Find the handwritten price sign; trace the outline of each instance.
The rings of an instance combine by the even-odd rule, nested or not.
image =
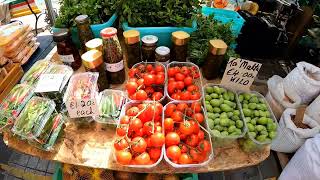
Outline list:
[[[70,101],[65,105],[67,105],[67,109],[70,117],[73,118],[86,117],[90,117],[99,115],[99,112],[98,107],[96,101],[96,99],[90,99],[86,100],[84,99],[82,100],[78,100]]]
[[[223,85],[229,87],[233,89],[248,91],[254,81],[254,80],[258,73],[261,68],[262,64],[247,60],[238,58],[230,58],[223,76],[221,83]]]

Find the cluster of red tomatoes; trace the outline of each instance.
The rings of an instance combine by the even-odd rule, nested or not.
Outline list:
[[[168,80],[167,91],[169,95],[172,99],[179,100],[199,100],[201,97],[201,87],[197,86],[194,82],[199,81],[200,76],[200,72],[196,66],[187,67],[187,66],[178,67],[180,66],[175,66],[173,67],[168,68]]]
[[[160,103],[157,102],[153,103],[148,103],[134,104],[130,105],[131,107],[127,108],[125,115],[120,118],[119,124],[116,130],[117,138],[114,143],[114,147],[116,151],[116,158],[119,163],[125,165],[150,165],[156,163],[159,159],[161,155],[161,149],[165,142],[165,137],[163,133],[161,124],[163,107]]]
[[[126,84],[126,89],[131,100],[155,100],[157,101],[161,99],[164,95],[165,73],[165,69],[163,65],[159,64],[151,65],[153,64],[140,64],[130,69],[128,75],[129,75],[129,79],[127,83]]]
[[[204,117],[201,106],[201,102],[194,102],[189,104],[185,103],[170,103],[166,105],[165,114],[164,124],[165,134],[165,139],[166,155],[173,163],[180,164],[198,164],[203,162],[208,159],[211,151],[211,145],[209,141],[205,139],[205,135],[204,131],[200,127],[204,122]]]

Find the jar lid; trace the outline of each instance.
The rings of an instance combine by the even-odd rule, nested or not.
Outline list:
[[[101,52],[97,50],[92,50],[88,51],[81,56],[81,58],[85,67],[91,69],[93,69],[97,67],[103,63],[102,52]]]
[[[128,31],[124,31],[123,34],[123,35],[125,39],[125,43],[128,44],[134,44],[138,42],[140,42],[140,32],[136,30],[126,30]]]
[[[102,47],[103,43],[102,39],[98,38],[94,38],[96,39],[93,39],[89,41],[85,44],[87,51],[95,49],[101,51],[102,51]]]
[[[210,52],[214,55],[223,55],[225,54],[228,47],[226,43],[222,40],[218,39],[213,39],[215,40],[210,40],[209,42]]]
[[[158,37],[153,35],[145,35],[147,36],[143,36],[142,39],[143,44],[148,45],[146,46],[150,45],[149,46],[155,45],[158,41]]]
[[[159,46],[161,47],[157,47],[155,51],[156,53],[162,56],[165,56],[170,54],[170,49],[168,47],[164,46]]]
[[[69,35],[69,30],[66,28],[60,28],[62,29],[57,30],[59,31],[53,32],[53,41],[58,42],[64,41],[65,39],[69,37],[70,33]]]
[[[117,29],[113,27],[107,27],[109,28],[102,29],[100,32],[100,34],[102,38],[106,38],[111,37],[117,34]]]
[[[190,36],[187,32],[181,31],[175,31],[177,32],[173,32],[172,35],[172,40],[174,44],[181,46],[181,45],[185,45],[188,41],[190,37]]]
[[[88,15],[80,15],[75,18],[76,23],[82,24],[83,23],[89,22],[89,18]]]

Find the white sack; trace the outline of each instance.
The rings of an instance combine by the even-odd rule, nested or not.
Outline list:
[[[279,123],[279,127],[277,129],[277,137],[273,140],[271,145],[271,149],[275,151],[289,153],[295,152],[301,146],[302,146],[306,139],[313,137],[319,133],[320,131],[320,125],[314,120],[305,114],[302,123],[306,124],[307,125],[313,129],[304,129],[296,127],[296,126],[292,120],[292,116],[297,114],[296,113],[296,109],[287,108],[284,112],[281,118]]]
[[[278,121],[281,118],[282,114],[285,109],[280,103],[276,101],[276,99],[272,96],[270,90],[265,97],[266,100],[270,106],[270,107],[276,118]]]
[[[318,96],[306,109],[306,114],[319,123],[317,124],[320,124],[320,96]]]

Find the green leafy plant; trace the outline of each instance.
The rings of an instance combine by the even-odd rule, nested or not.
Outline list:
[[[121,4],[121,8],[119,12],[121,17],[120,21],[124,22],[127,21],[130,26],[138,27],[153,26],[159,27],[160,26],[191,26],[193,17],[199,12],[200,5],[199,0],[137,0],[122,0]]]
[[[82,14],[86,14],[89,16],[91,25],[92,24],[99,24],[103,23],[109,19],[113,14],[116,10],[118,5],[118,0],[61,0],[60,3],[61,5],[59,15],[57,19],[56,20],[55,27],[60,28],[67,28],[71,27],[76,26],[76,24],[74,20],[77,16]]]
[[[229,45],[235,42],[235,38],[232,33],[231,28],[232,22],[230,23],[223,24],[213,19],[213,15],[207,16],[201,15],[197,17],[198,29],[198,30],[192,33],[190,39],[188,46],[188,51],[190,59],[192,62],[198,65],[202,65],[208,53],[209,49],[209,40],[214,39],[221,39],[228,45]],[[237,56],[233,50],[229,48],[228,47],[227,58],[230,54],[230,56]]]

